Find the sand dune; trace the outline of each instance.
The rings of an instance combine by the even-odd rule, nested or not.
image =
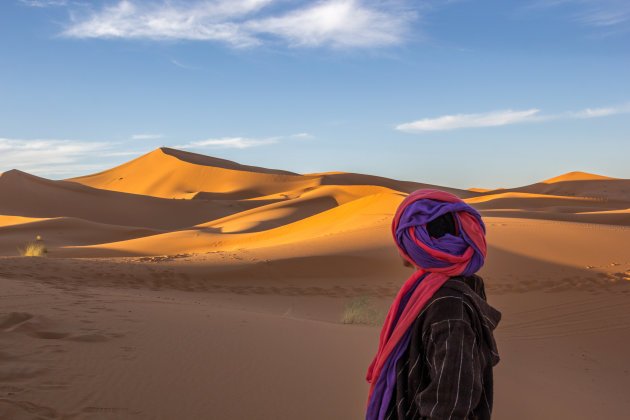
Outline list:
[[[230,204],[201,201],[163,199],[97,189],[66,181],[52,181],[15,170],[3,173],[0,177],[0,214],[7,216],[15,216],[36,218],[73,217],[100,223],[160,229],[174,229],[190,226],[233,213],[235,209]]]
[[[542,181],[540,183],[550,184],[559,182],[574,181],[581,181],[604,180],[615,180],[616,178],[609,177],[600,175],[583,172],[578,171],[574,171],[555,177]]]
[[[485,216],[522,218],[539,219],[630,226],[630,218],[626,210],[630,204],[624,189],[615,193],[613,198],[603,198],[592,193],[592,186],[588,186],[586,190],[572,181],[565,181],[573,184],[563,187],[568,195],[558,195],[550,193],[535,193],[518,191],[498,192],[488,193],[481,196],[465,199],[465,201],[478,210]]]
[[[459,195],[482,213],[487,226],[488,258],[482,271],[490,302],[504,313],[496,335],[502,359],[496,370],[495,415],[499,420],[625,418],[630,405],[625,392],[629,373],[625,349],[630,341],[630,256],[630,180],[574,172],[521,188],[460,190],[368,175],[339,172],[302,175],[280,170],[261,168],[163,147],[111,170],[65,181],[53,181],[12,170],[0,175],[0,289],[5,297],[0,315],[0,418],[157,419],[191,418],[250,419],[359,419],[364,417],[366,392],[365,371],[378,343],[379,318],[411,271],[402,265],[389,231],[393,213],[407,192],[420,188],[439,188]],[[369,325],[345,325],[340,322],[350,301],[362,300],[377,320]],[[17,257],[18,249],[39,235],[49,251],[46,258]]]
[[[9,255],[15,255],[18,249],[22,247],[27,243],[35,240],[37,236],[41,236],[41,243],[52,250],[67,246],[103,244],[140,237],[146,237],[164,232],[159,230],[99,223],[70,217],[57,217],[59,218],[41,219],[24,223],[16,223],[0,227],[0,235],[3,239],[0,243],[0,254]]]
[[[95,174],[67,180],[100,189],[166,198],[187,198],[199,192],[208,192],[220,194],[222,199],[243,199],[295,189],[319,185],[319,177],[306,177],[288,172],[272,170],[242,165],[232,162],[167,148],[160,148],[148,154],[112,169]]]
[[[580,172],[574,172],[563,175],[531,185],[503,190],[503,192],[517,192],[575,197],[586,197],[598,199],[604,201],[628,201],[630,192],[630,180],[626,179],[619,179]]]
[[[304,191],[322,185],[360,185],[385,187],[396,191],[409,192],[421,188],[437,187],[432,185],[391,179],[377,176],[339,172],[301,175],[285,171],[248,166],[225,160],[168,148],[160,148],[148,154],[112,169],[95,174],[66,180],[96,188],[166,198],[193,198],[235,200],[240,200],[275,194]],[[467,197],[475,194],[462,190],[441,187]]]
[[[0,215],[0,226],[10,226],[10,225],[27,223],[41,220],[46,220],[46,218],[24,217],[20,216]]]

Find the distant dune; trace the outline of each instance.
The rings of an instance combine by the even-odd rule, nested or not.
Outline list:
[[[574,171],[543,181],[540,183],[550,184],[559,182],[572,181],[582,181],[605,180],[613,180],[617,179],[605,176],[583,172],[578,171]]]
[[[484,189],[463,190],[368,175],[339,172],[302,175],[286,171],[249,166],[226,160],[168,148],[160,148],[120,166],[95,174],[62,181],[52,181],[15,170],[0,175],[0,220],[5,240],[0,252],[12,256],[20,243],[44,232],[49,240],[50,256],[153,255],[177,252],[207,252],[243,246],[266,247],[325,236],[332,240],[346,232],[387,225],[396,207],[405,194],[420,188],[434,188],[446,190],[460,196],[487,216],[507,217],[623,225],[630,225],[630,181],[579,172],[574,172],[520,188],[488,190]],[[80,236],[66,234],[71,231],[85,232]]]

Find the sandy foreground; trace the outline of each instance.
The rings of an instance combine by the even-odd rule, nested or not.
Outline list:
[[[13,170],[0,175],[0,419],[361,419],[364,415],[368,385],[363,378],[378,344],[379,322],[346,324],[341,321],[348,306],[360,299],[366,311],[383,312],[411,272],[401,265],[388,231],[392,213],[406,193],[427,185],[345,173],[301,175],[249,166],[162,148],[110,171],[66,181],[51,181]],[[496,334],[502,360],[495,370],[495,419],[625,419],[630,408],[630,363],[627,356],[630,336],[630,181],[576,173],[517,189],[464,191],[449,189],[483,212],[488,231],[489,254],[483,271],[490,303],[504,314]],[[21,257],[16,250],[39,235],[48,250],[47,257]]]

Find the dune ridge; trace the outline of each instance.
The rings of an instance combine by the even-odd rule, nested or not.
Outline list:
[[[303,175],[281,170],[244,165],[231,161],[169,148],[160,148],[119,166],[94,174],[61,181],[52,181],[12,169],[0,175],[0,224],[5,227],[6,243],[0,250],[10,256],[19,244],[43,232],[55,239],[65,230],[91,232],[92,239],[69,235],[62,240],[50,240],[50,256],[97,255],[126,255],[207,252],[243,246],[272,246],[324,235],[336,236],[335,226],[344,226],[344,231],[384,225],[404,195],[418,188],[437,188],[456,194],[488,217],[507,217],[621,225],[630,226],[630,181],[580,172],[573,172],[524,187],[492,190],[478,189],[461,190],[369,175],[340,172],[308,174]]]

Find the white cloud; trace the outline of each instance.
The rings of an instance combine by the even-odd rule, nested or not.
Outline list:
[[[78,38],[123,38],[128,39],[221,41],[236,47],[247,47],[261,44],[269,37],[280,39],[293,46],[313,47],[325,45],[335,47],[369,47],[389,45],[401,42],[408,25],[416,15],[400,7],[400,1],[362,0],[327,0],[315,2],[299,2],[295,7],[275,7],[266,13],[272,3],[286,6],[286,0],[211,0],[188,2],[146,2],[124,0],[85,16],[75,16],[62,35]]]
[[[155,139],[159,139],[163,137],[163,135],[161,134],[135,134],[130,137],[134,140],[140,140]]]
[[[427,118],[407,123],[400,124],[396,126],[397,130],[406,132],[441,131],[463,128],[486,127],[490,127],[521,123],[536,122],[563,119],[577,119],[594,118],[620,114],[630,113],[630,105],[624,105],[615,107],[587,109],[579,111],[571,111],[560,114],[540,114],[539,109],[532,109],[521,111],[505,110],[482,113],[446,115],[435,118]]]
[[[400,13],[396,14],[383,10],[368,7],[355,0],[329,0],[323,2],[319,2],[309,7],[292,11],[282,16],[268,18],[246,22],[245,27],[254,33],[268,33],[287,40],[292,46],[318,46],[326,44],[336,47],[355,47],[378,46],[396,44],[401,40],[403,30],[413,15],[406,13]]]
[[[43,139],[20,139],[0,138],[0,171],[5,171],[9,169],[20,169],[27,172],[38,173],[46,172],[46,168],[56,167],[60,168],[82,161],[89,157],[93,157],[95,152],[100,152],[107,149],[112,144],[101,142],[84,142],[69,140]]]
[[[298,133],[293,135],[262,138],[230,137],[214,138],[198,141],[193,141],[186,144],[177,145],[172,147],[185,149],[186,148],[234,148],[243,149],[260,146],[274,144],[284,140],[297,139],[311,139],[315,137],[307,133]]]

